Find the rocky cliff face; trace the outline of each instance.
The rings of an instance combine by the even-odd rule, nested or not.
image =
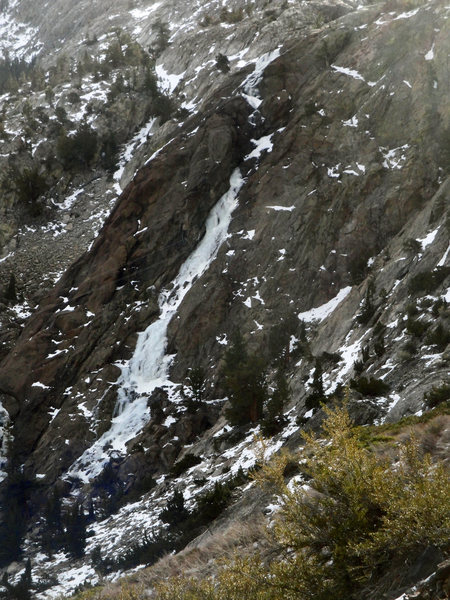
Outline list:
[[[129,493],[152,478],[158,483],[135,507],[123,507],[106,522],[96,522],[88,550],[101,543],[108,558],[119,554],[145,526],[158,524],[158,511],[181,480],[193,501],[212,482],[251,464],[252,431],[224,426],[222,366],[226,348],[238,328],[251,351],[263,357],[272,384],[282,351],[291,394],[284,427],[271,442],[273,449],[298,443],[300,427],[315,427],[322,413],[308,401],[320,368],[325,398],[350,384],[350,407],[359,424],[396,420],[430,408],[424,395],[435,386],[448,386],[449,216],[450,109],[448,101],[449,9],[439,0],[409,6],[402,2],[356,7],[349,3],[252,2],[221,7],[213,2],[193,8],[176,1],[143,5],[116,4],[110,25],[130,30],[143,47],[155,42],[157,20],[171,23],[170,42],[155,61],[161,84],[184,107],[183,118],[152,122],[144,137],[130,137],[114,177],[125,187],[88,250],[102,216],[89,223],[88,211],[112,206],[112,185],[104,171],[77,174],[81,195],[67,205],[69,229],[63,227],[60,252],[45,246],[52,233],[48,226],[20,230],[21,245],[28,249],[39,239],[41,274],[69,268],[46,294],[28,293],[31,316],[23,323],[4,308],[4,356],[0,366],[0,398],[26,478],[40,482],[30,498],[29,550],[37,554],[36,524],[45,499],[56,489],[70,501],[98,502],[101,471],[113,468],[116,484]],[[38,28],[43,66],[52,65],[47,52],[61,45],[74,56],[89,35],[101,47],[107,3],[69,6],[62,0],[48,8],[37,2],[10,3],[13,13]],[[206,374],[206,401],[194,415],[184,408],[186,375],[199,366]],[[0,266],[5,277],[20,268],[20,248],[11,236]],[[167,473],[189,453],[202,460],[184,481]],[[228,56],[231,70],[223,74],[215,65],[218,53]],[[80,560],[79,572],[94,581],[94,571]],[[375,390],[363,386],[363,378],[384,383]],[[13,215],[6,238],[21,225]],[[43,570],[52,563],[40,557],[37,568]],[[3,98],[11,116],[14,99]],[[26,277],[32,279],[33,264],[27,263]],[[55,220],[66,213],[61,201]],[[140,116],[134,126],[147,127]]]

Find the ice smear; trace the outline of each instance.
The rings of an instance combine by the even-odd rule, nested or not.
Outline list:
[[[421,7],[419,7],[415,9],[410,11],[399,14],[398,16],[393,19],[394,21],[397,20],[410,18],[414,16],[419,12],[420,8]]]
[[[149,136],[156,121],[156,117],[152,117],[137,133],[125,147],[120,156],[118,167],[113,176],[115,182],[114,186],[115,190],[119,196],[122,192],[122,188],[120,184],[126,166],[131,160],[136,150],[146,143]]]
[[[0,263],[4,262],[10,258],[10,257],[14,255],[13,251],[12,253],[11,251],[9,254],[4,257],[0,259]]]
[[[174,357],[166,354],[168,326],[184,298],[195,282],[207,269],[216,256],[220,247],[227,237],[228,229],[232,213],[236,207],[238,194],[244,182],[237,168],[230,177],[230,188],[213,208],[207,220],[205,234],[197,247],[184,263],[169,289],[162,290],[159,296],[160,317],[143,332],[139,334],[135,352],[130,360],[121,365],[122,374],[118,382],[119,386],[118,401],[110,429],[106,432],[76,461],[68,472],[68,476],[77,477],[86,482],[100,473],[104,464],[112,453],[122,453],[126,451],[126,443],[135,437],[150,418],[147,402],[150,395],[158,387],[165,386],[170,388],[174,385],[169,379],[169,369]]]
[[[321,321],[328,317],[347,296],[351,290],[351,286],[347,286],[339,291],[336,296],[326,303],[318,307],[309,310],[302,313],[298,314],[298,318],[306,322],[316,321]]]
[[[245,93],[243,95],[245,98],[254,109],[258,108],[262,101],[259,96],[258,91],[258,85],[262,77],[262,75],[266,67],[274,60],[280,56],[280,47],[263,55],[257,59],[254,70],[244,81],[241,87],[242,87]]]
[[[338,384],[343,382],[345,377],[353,367],[355,362],[359,355],[363,345],[363,341],[368,332],[366,332],[360,338],[350,345],[345,345],[340,348],[338,352],[342,355],[343,364],[340,368],[328,392],[333,392]]]

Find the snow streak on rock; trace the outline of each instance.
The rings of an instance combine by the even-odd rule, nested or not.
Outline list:
[[[351,290],[351,286],[347,286],[339,291],[336,296],[326,303],[320,306],[301,313],[298,316],[298,318],[306,322],[316,321],[321,321],[328,317],[347,296]]]
[[[140,334],[133,357],[122,365],[122,374],[119,380],[119,399],[110,429],[104,434],[74,463],[68,475],[87,481],[100,473],[104,464],[112,453],[122,453],[126,451],[126,443],[135,437],[149,420],[148,398],[155,389],[162,386],[170,387],[174,385],[169,378],[169,369],[174,357],[166,354],[167,342],[167,331],[170,321],[176,313],[185,296],[197,280],[208,268],[217,255],[219,248],[226,239],[232,213],[237,205],[238,194],[244,182],[237,168],[230,177],[230,188],[213,208],[207,220],[205,234],[197,247],[185,262],[169,288],[161,292],[159,298],[160,317]]]

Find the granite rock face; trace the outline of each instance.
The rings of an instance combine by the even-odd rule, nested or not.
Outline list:
[[[448,380],[449,263],[450,149],[450,106],[448,100],[449,10],[442,1],[433,1],[413,6],[398,1],[355,8],[346,3],[276,3],[260,30],[256,64],[234,65],[229,74],[215,74],[214,82],[201,68],[198,83],[191,82],[201,56],[221,51],[231,56],[247,49],[257,29],[256,14],[248,15],[222,45],[207,51],[220,23],[204,28],[197,24],[190,37],[176,38],[161,56],[167,73],[182,73],[176,88],[189,101],[198,93],[202,99],[189,117],[161,132],[159,152],[137,170],[118,199],[91,248],[74,261],[11,340],[0,365],[0,400],[10,417],[27,476],[43,475],[43,495],[60,485],[86,502],[92,493],[92,483],[67,474],[74,462],[108,431],[117,413],[123,364],[132,358],[141,332],[162,318],[161,294],[173,290],[175,277],[204,237],[209,212],[229,190],[232,174],[238,168],[242,181],[226,238],[205,271],[193,282],[168,325],[166,355],[170,357],[170,387],[159,387],[144,397],[151,414],[121,455],[113,455],[119,478],[128,488],[148,476],[161,476],[186,454],[185,446],[203,453],[232,446],[232,434],[217,438],[223,425],[221,367],[227,342],[238,328],[252,351],[266,359],[269,381],[274,380],[276,352],[274,340],[281,327],[291,351],[286,365],[291,393],[290,416],[315,419],[305,408],[318,358],[322,360],[324,388],[329,393],[361,374],[382,380],[389,388],[378,397],[351,388],[352,413],[359,424],[398,419],[425,409],[424,393]],[[204,368],[208,402],[194,415],[179,409],[187,374],[192,367]],[[180,22],[188,17],[174,0],[154,12],[167,20],[177,7]],[[294,354],[305,325],[309,350]],[[137,35],[151,42],[152,29],[147,23]],[[20,7],[33,19],[34,4],[25,2]],[[96,15],[84,14],[97,34]],[[117,4],[118,24],[126,13]],[[188,58],[185,48],[197,48]]]

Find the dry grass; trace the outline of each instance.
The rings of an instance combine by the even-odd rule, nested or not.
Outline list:
[[[271,543],[267,538],[265,526],[266,522],[261,513],[244,522],[232,522],[218,530],[209,530],[177,554],[165,556],[152,566],[144,569],[126,577],[114,583],[105,583],[104,586],[82,592],[77,596],[77,600],[139,600],[151,596],[151,590],[156,582],[181,575],[186,576],[206,577],[216,572],[216,561],[230,559],[238,552],[242,556],[258,550],[262,555],[270,551]]]
[[[434,461],[444,462],[449,465],[450,457],[450,415],[438,415],[431,420],[424,423],[419,423],[413,426],[406,427],[393,435],[392,440],[396,445],[405,443],[411,436],[415,438],[424,454],[430,454]]]
[[[386,458],[393,462],[398,459],[398,447],[412,437],[416,439],[424,454],[430,454],[433,460],[442,462],[450,467],[450,415],[447,407],[442,406],[440,410],[436,409],[424,414],[423,418],[419,417],[409,417],[397,423],[389,423],[379,426],[373,426],[366,428],[359,428],[362,441],[378,455]]]
[[[261,515],[248,522],[232,522],[223,529],[216,531],[208,531],[199,538],[176,555],[168,555],[146,571],[144,577],[144,581],[149,584],[162,578],[180,575],[182,572],[187,576],[207,576],[215,573],[215,561],[230,558],[237,552],[244,554],[255,551],[255,547],[262,552],[269,546],[269,542],[266,538],[265,519]]]

